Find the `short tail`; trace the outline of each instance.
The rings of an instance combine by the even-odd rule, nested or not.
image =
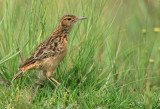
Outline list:
[[[22,72],[23,74],[23,71],[19,71],[14,77],[12,80],[12,83]]]
[[[12,80],[12,82],[21,74],[29,69],[33,68],[35,65],[36,64],[30,64],[30,65],[19,68],[20,70],[14,77]]]
[[[33,67],[36,61],[32,56],[30,57],[25,61],[24,61],[20,67],[18,68],[23,71],[23,72]]]
[[[12,82],[22,73],[28,70],[29,69],[33,68],[35,65],[36,60],[31,56],[32,57],[29,57],[26,61],[25,60],[19,68],[20,71],[16,74],[12,80]]]
[[[34,62],[33,64],[31,64],[21,67],[19,67],[20,70],[24,72],[28,70],[29,69],[33,68],[35,66]]]

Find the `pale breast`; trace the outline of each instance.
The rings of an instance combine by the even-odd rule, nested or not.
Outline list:
[[[59,63],[63,60],[67,53],[68,43],[68,42],[65,38],[63,41],[63,44],[59,45],[58,43],[58,48],[56,49],[59,49],[59,52],[56,53],[56,55],[49,57],[45,59],[43,59],[40,63],[42,64],[39,64],[38,68],[39,66],[39,70],[40,69],[48,71],[48,70],[52,71],[55,70]]]

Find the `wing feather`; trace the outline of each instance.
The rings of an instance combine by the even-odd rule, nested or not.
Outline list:
[[[21,69],[35,63],[37,61],[43,60],[43,59],[48,57],[53,56],[56,54],[59,47],[58,48],[58,43],[60,38],[57,36],[53,36],[55,37],[51,37],[47,39],[47,40],[43,42],[37,47],[35,51],[27,60],[23,62],[21,66],[19,68]]]

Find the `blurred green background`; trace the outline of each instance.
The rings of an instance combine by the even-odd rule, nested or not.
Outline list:
[[[66,108],[70,109],[75,108],[136,108],[160,108],[160,10],[160,0],[0,0],[0,84],[0,107],[9,109],[28,108]],[[66,14],[72,14],[81,17],[87,17],[88,19],[80,22],[75,25],[69,37],[69,50],[67,55],[63,62],[58,67],[53,77],[60,81],[63,85],[54,87],[46,80],[45,82],[45,86],[38,90],[31,103],[28,106],[28,102],[35,87],[35,81],[38,71],[27,71],[22,79],[18,79],[13,83],[11,83],[12,78],[18,71],[21,61],[19,53],[21,53],[24,60],[31,55],[39,44],[50,36],[59,23],[59,19]],[[67,93],[64,87],[67,87],[71,92]],[[7,82],[12,85],[9,86],[5,86],[6,81]]]

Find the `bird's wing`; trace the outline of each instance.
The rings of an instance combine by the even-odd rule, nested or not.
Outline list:
[[[37,47],[35,51],[27,60],[23,62],[21,66],[18,68],[22,69],[23,68],[31,65],[32,68],[33,66],[33,65],[36,61],[43,60],[45,58],[52,56],[54,56],[60,52],[62,48],[60,42],[61,42],[60,39],[61,41],[61,36],[53,36],[55,37],[51,37],[47,39],[47,40],[43,42]],[[27,68],[28,69],[31,67]]]

